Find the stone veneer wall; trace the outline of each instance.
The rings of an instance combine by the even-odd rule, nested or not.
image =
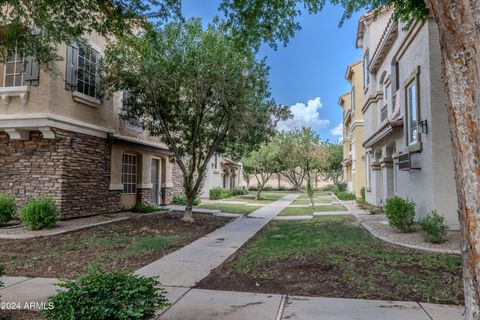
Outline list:
[[[55,133],[56,139],[44,139],[39,132],[32,132],[29,141],[12,140],[4,133],[0,133],[0,192],[6,192],[14,194],[18,207],[22,207],[31,198],[39,196],[48,196],[54,198],[59,207],[62,219],[100,214],[119,211],[121,191],[109,191],[111,158],[111,145],[106,139],[58,129],[52,129]]]
[[[183,185],[183,174],[180,168],[176,162],[172,163],[172,182],[173,186],[169,188],[165,188],[166,198],[166,203],[169,204],[172,202],[174,196],[178,195],[182,195],[184,194]]]

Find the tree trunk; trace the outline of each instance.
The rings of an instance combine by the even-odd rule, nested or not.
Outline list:
[[[458,201],[460,226],[462,235],[462,251],[465,297],[465,320],[480,319],[480,180],[480,122],[480,0],[428,0],[427,3],[438,25],[440,38],[441,51],[444,68],[444,83],[448,99],[447,107],[453,144],[455,176]]]
[[[263,187],[259,184],[258,183],[257,188],[256,200],[260,200],[261,198],[261,194]]]
[[[186,198],[186,202],[184,215],[182,219],[184,221],[190,222],[194,222],[193,215],[193,204],[195,196],[187,195]]]

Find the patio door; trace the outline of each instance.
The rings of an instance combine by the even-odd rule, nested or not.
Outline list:
[[[159,160],[157,159],[152,159],[151,172],[151,181],[152,185],[151,194],[151,203],[155,204],[159,204],[159,190],[160,192],[159,185]]]

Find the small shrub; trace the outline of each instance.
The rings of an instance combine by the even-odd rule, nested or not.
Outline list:
[[[227,198],[233,196],[233,194],[231,190],[223,188],[217,187],[212,189],[211,189],[209,193],[209,198],[212,200],[217,200]]]
[[[444,217],[438,214],[436,210],[434,210],[421,220],[420,218],[419,224],[421,228],[424,238],[427,242],[436,243],[441,243],[445,241],[446,233],[448,228],[444,222]]]
[[[130,211],[138,213],[150,213],[158,211],[160,211],[165,210],[151,205],[149,205],[141,202],[137,202],[130,210]]]
[[[49,298],[49,302],[56,306],[52,309],[43,310],[43,315],[50,320],[65,320],[69,319],[90,320],[104,320],[111,319],[126,320],[149,319],[153,317],[156,311],[169,305],[163,290],[156,288],[160,283],[154,278],[142,277],[132,273],[122,272],[112,272],[108,273],[93,268],[73,280],[65,281],[60,285],[64,290]]]
[[[360,195],[362,200],[364,201],[366,200],[365,191],[365,187],[362,187],[360,190]]]
[[[370,203],[368,210],[372,215],[380,214],[384,214],[385,212],[384,208],[382,206],[378,206],[372,205]]]
[[[330,185],[322,186],[324,187],[320,188],[320,191],[329,192],[333,191],[335,187],[333,184],[328,184]]]
[[[247,195],[248,193],[248,191],[247,190],[242,188],[237,188],[239,189],[235,189],[232,191],[232,195],[234,196],[243,195]]]
[[[410,232],[414,224],[415,208],[415,202],[407,200],[397,196],[391,198],[387,200],[385,207],[386,214],[389,224],[393,226],[403,232]]]
[[[348,192],[340,192],[336,193],[337,198],[341,200],[356,200],[356,198],[355,194]]]
[[[28,229],[33,230],[37,230],[45,228],[49,229],[55,227],[58,220],[58,210],[54,201],[52,198],[44,197],[39,197],[41,198],[36,198],[28,202],[22,210],[20,216],[21,221],[25,224]]]
[[[16,207],[14,197],[11,195],[4,194],[0,194],[0,225],[5,224],[11,221],[12,220],[16,210]]]
[[[172,202],[175,205],[186,205],[186,197],[183,195],[177,195],[173,197]],[[200,204],[200,199],[197,197],[196,197],[193,202],[193,205],[196,206]]]

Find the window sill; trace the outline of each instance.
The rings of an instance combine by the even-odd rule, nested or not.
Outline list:
[[[8,105],[10,102],[10,98],[13,97],[20,97],[21,103],[26,104],[28,100],[28,86],[16,86],[14,87],[0,87],[0,98],[2,102],[4,105]]]
[[[95,98],[81,93],[76,91],[75,90],[72,94],[73,98],[74,101],[80,103],[84,104],[88,106],[96,108],[97,107],[101,105],[102,103],[101,101]]]
[[[414,153],[421,152],[422,150],[422,142],[420,141],[408,146],[404,149],[404,153]]]

